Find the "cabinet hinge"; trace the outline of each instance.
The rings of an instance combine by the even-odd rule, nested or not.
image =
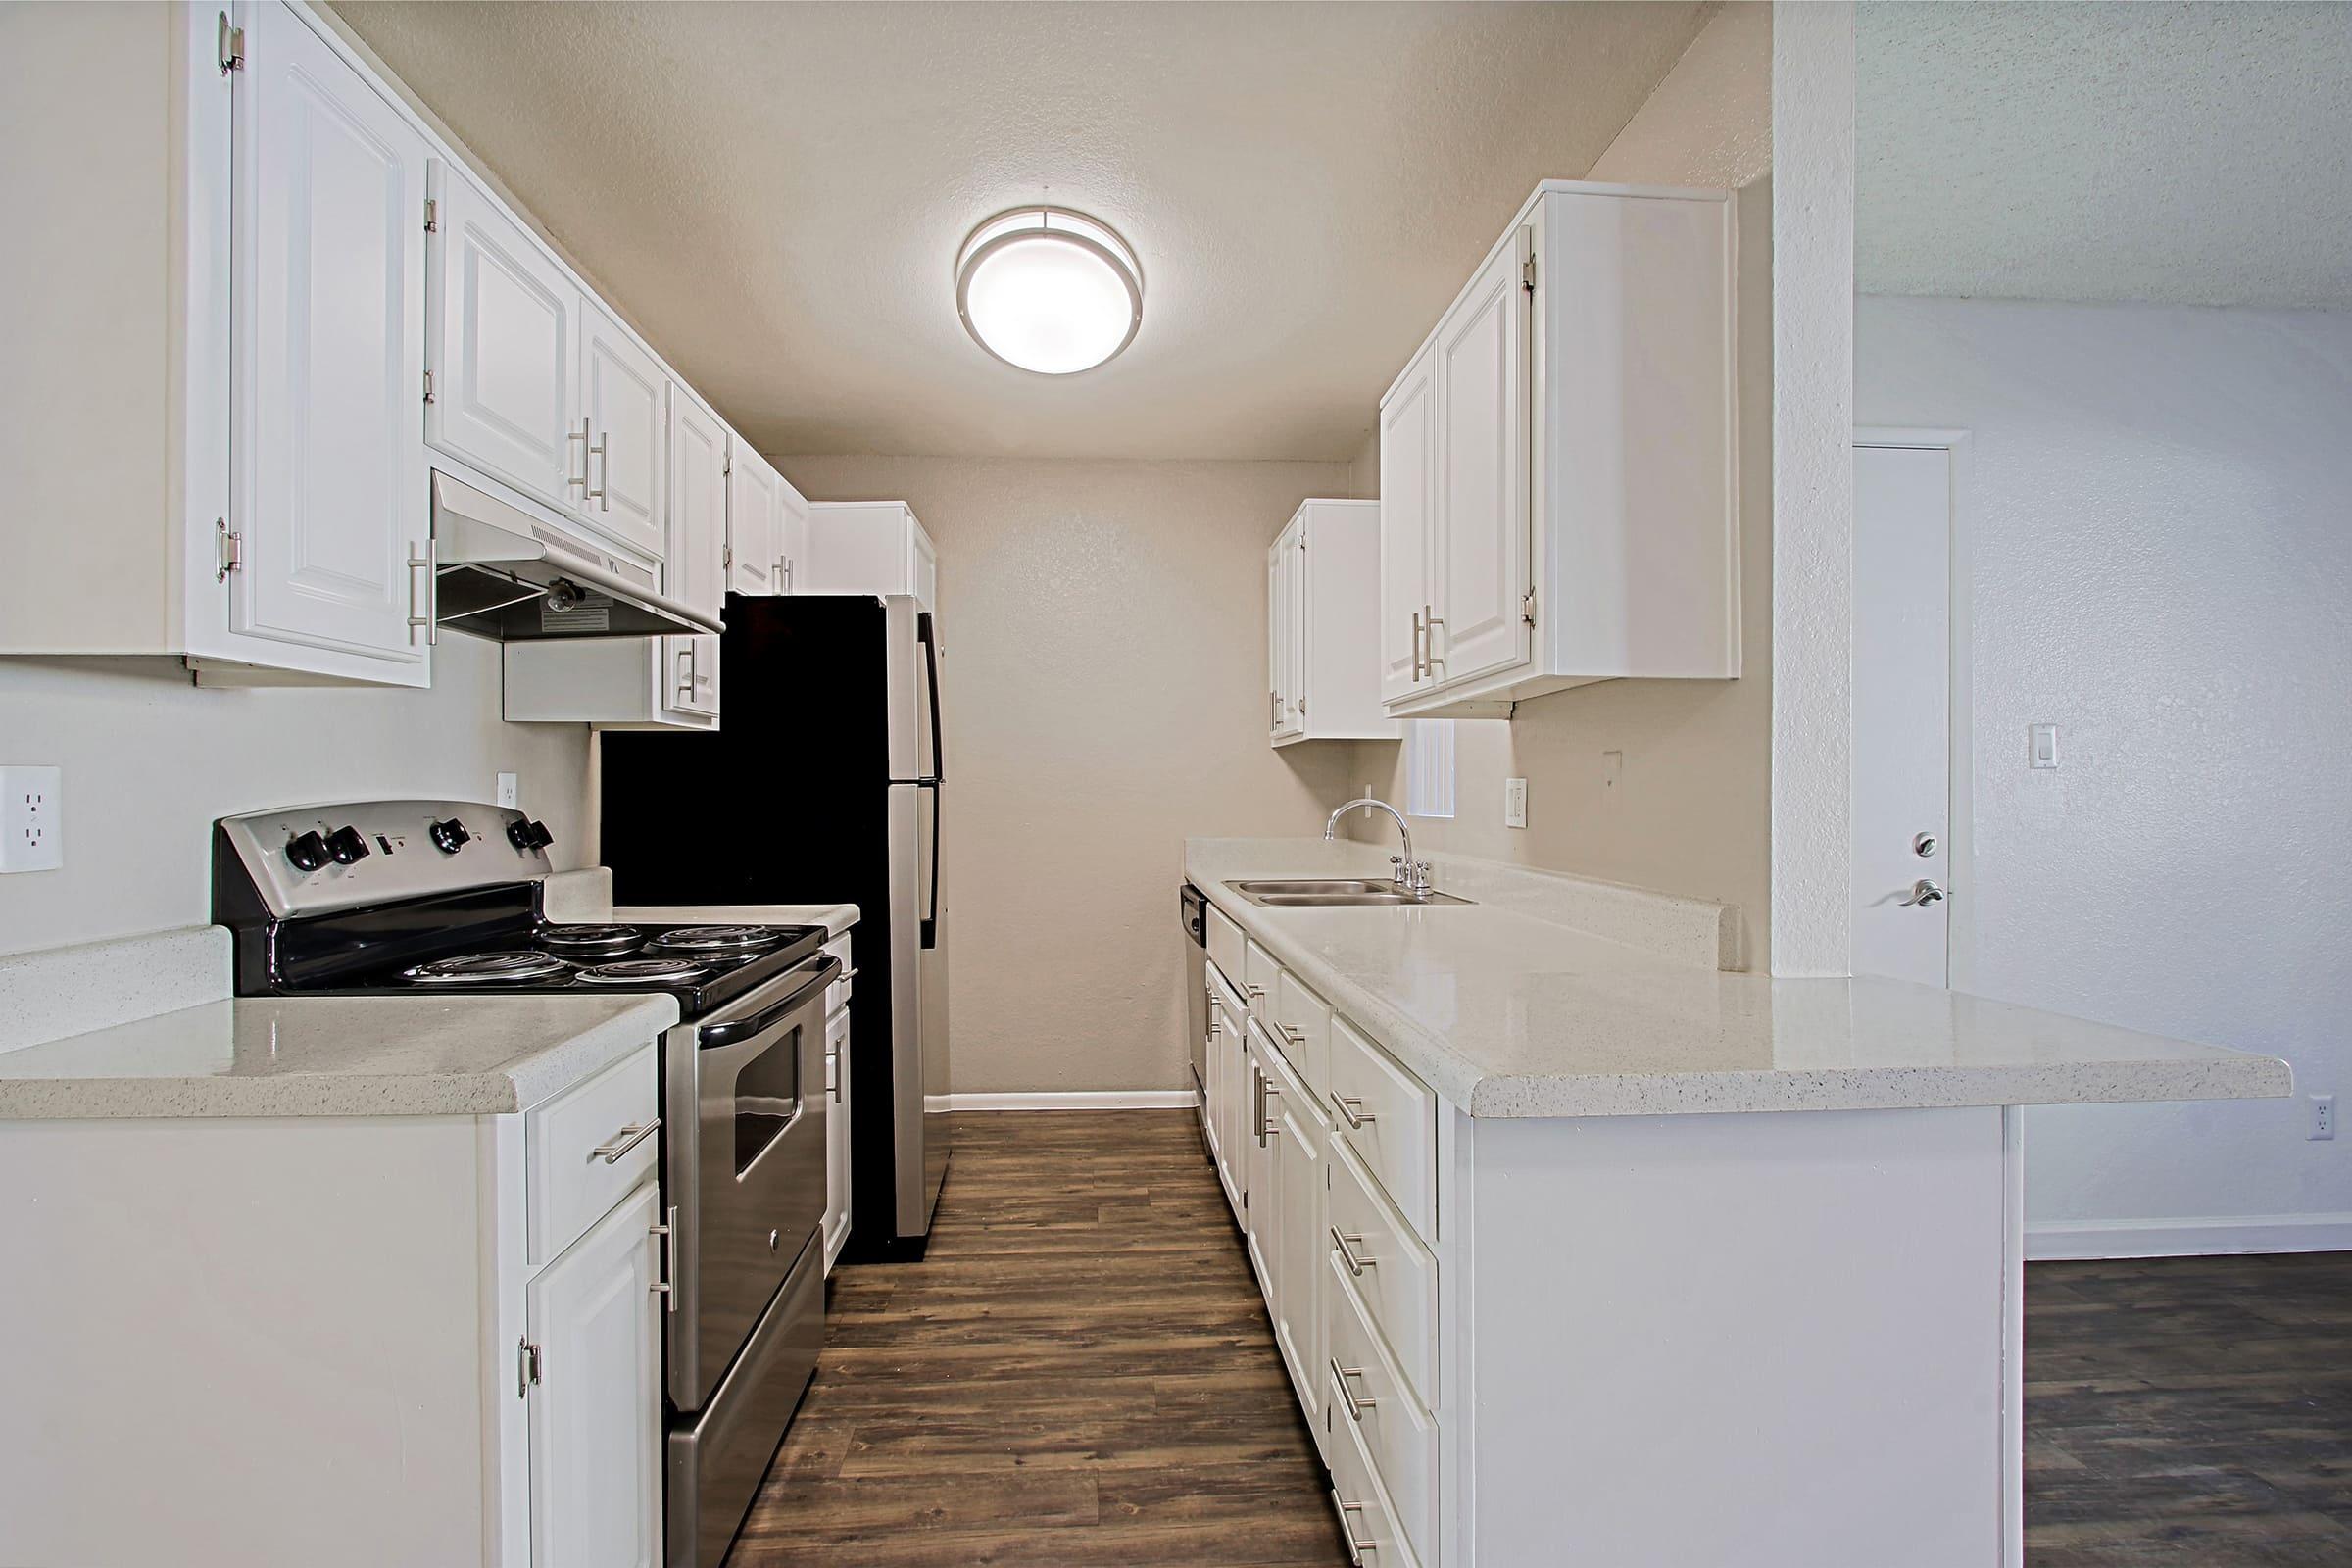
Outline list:
[[[732,565],[732,551],[731,544],[722,547],[722,568],[731,569]]]
[[[423,380],[423,401],[427,404],[435,403],[434,380],[434,375],[432,370],[428,368],[424,371]]]
[[[1537,623],[1536,603],[1536,590],[1531,586],[1526,592],[1523,599],[1523,619],[1525,624],[1532,627]]]
[[[517,1385],[517,1397],[527,1397],[528,1388],[541,1382],[542,1364],[541,1348],[526,1339],[518,1341]]]
[[[219,13],[217,62],[222,76],[245,67],[245,32],[241,26],[232,25],[226,12]]]
[[[424,229],[427,233],[438,232],[437,215],[437,199],[429,198],[425,201]]]
[[[1535,258],[1531,255],[1523,261],[1523,287],[1531,297],[1537,290],[1537,264]]]
[[[226,529],[224,518],[216,518],[217,564],[216,582],[225,582],[228,574],[242,566],[242,534]]]

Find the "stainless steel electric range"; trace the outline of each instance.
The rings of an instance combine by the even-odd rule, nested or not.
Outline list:
[[[662,1038],[661,1177],[673,1250],[666,1297],[664,1373],[668,1421],[665,1529],[669,1568],[720,1562],[812,1373],[823,1331],[821,1222],[825,1199],[823,1051],[826,994],[842,965],[824,953],[821,926],[556,924],[542,917],[548,830],[519,812],[473,803],[402,800],[312,807],[220,818],[215,832],[215,920],[233,931],[238,995],[502,995],[600,991],[661,992],[676,999],[681,1021]]]

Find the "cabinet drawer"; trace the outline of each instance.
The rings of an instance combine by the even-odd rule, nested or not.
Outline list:
[[[1337,1132],[1424,1242],[1436,1239],[1436,1102],[1433,1094],[1344,1019],[1335,1017],[1330,1028],[1328,1109]]]
[[[1427,1409],[1437,1407],[1437,1262],[1384,1199],[1377,1196],[1368,1177],[1341,1138],[1330,1144],[1329,1226],[1322,1243],[1355,1289],[1373,1328],[1380,1334],[1414,1393]]]
[[[1374,1467],[1360,1435],[1343,1414],[1336,1418],[1329,1450],[1333,1504],[1338,1511],[1350,1561],[1362,1568],[1417,1568],[1417,1560],[1396,1525],[1394,1513],[1375,1477]]]
[[[1252,940],[1247,943],[1243,987],[1250,1014],[1265,1024],[1270,1032],[1274,1022],[1274,1006],[1282,968],[1266,950]]]
[[[659,1103],[658,1047],[650,1045],[600,1074],[523,1113],[529,1259],[535,1265],[557,1256],[642,1182],[653,1179],[658,1168],[661,1137],[655,1132]],[[614,1151],[611,1158],[599,1149]]]
[[[1436,1498],[1437,1434],[1434,1422],[1398,1373],[1369,1323],[1347,1270],[1336,1255],[1327,1259],[1329,1271],[1324,1283],[1326,1308],[1330,1425],[1334,1432],[1352,1424],[1401,1531],[1419,1556],[1428,1559]]]
[[[822,951],[841,961],[841,976],[827,987],[826,1009],[828,1017],[846,1006],[853,996],[856,968],[851,959],[852,935],[847,931],[825,943]]]
[[[1282,970],[1273,992],[1279,1045],[1317,1103],[1317,1110],[1325,1121],[1331,1120],[1334,1106],[1326,1098],[1330,1082],[1330,1034],[1334,1015],[1327,1004],[1289,971]]]
[[[1207,951],[1210,959],[1231,985],[1238,989],[1246,978],[1246,940],[1238,924],[1211,904],[1206,909]]]

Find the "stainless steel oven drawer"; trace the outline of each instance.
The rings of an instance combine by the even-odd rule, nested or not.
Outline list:
[[[667,1439],[665,1525],[667,1568],[716,1568],[726,1554],[815,1367],[824,1337],[822,1243],[812,1229],[775,1298],[753,1330],[743,1351],[699,1415],[675,1418]]]

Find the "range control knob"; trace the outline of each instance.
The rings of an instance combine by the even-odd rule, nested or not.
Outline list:
[[[289,841],[285,850],[286,858],[297,869],[306,873],[317,871],[328,862],[330,855],[325,839],[313,829],[296,836]]]
[[[435,847],[446,854],[455,854],[471,840],[472,835],[458,818],[430,822],[427,833]]]
[[[553,834],[541,821],[523,818],[509,825],[509,837],[518,850],[528,853],[543,849],[553,843]]]
[[[371,852],[365,838],[355,826],[346,825],[327,835],[324,841],[325,848],[335,861],[345,865],[350,865],[368,856]]]

